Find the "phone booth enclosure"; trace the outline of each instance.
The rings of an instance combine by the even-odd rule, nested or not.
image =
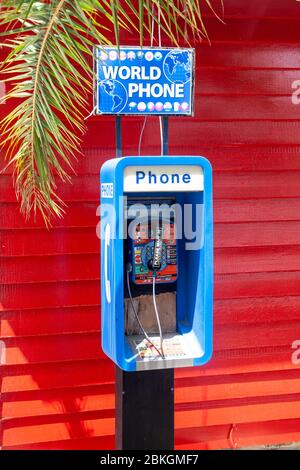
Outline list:
[[[212,354],[213,316],[213,221],[212,198],[212,170],[209,161],[203,157],[187,156],[150,157],[128,157],[109,160],[102,166],[100,175],[101,193],[101,273],[102,349],[122,370],[129,371],[181,367],[199,366],[208,362]],[[176,330],[173,341],[178,341],[182,349],[180,355],[171,353],[163,358],[144,358],[139,355],[133,344],[132,339],[125,334],[125,317],[124,310],[128,255],[126,251],[134,248],[134,243],[127,233],[126,205],[130,200],[145,205],[155,202],[176,201],[182,221],[175,248],[174,243],[169,246],[166,240],[164,244],[173,255],[167,275],[161,275],[161,284],[166,284],[167,288],[176,292]],[[140,276],[146,284],[150,282],[147,271],[144,276]],[[192,221],[186,234],[185,222],[187,218]],[[151,251],[151,241],[147,240],[148,244],[141,247]],[[172,222],[176,230],[179,226],[179,218]],[[131,272],[131,285],[137,284]],[[142,261],[138,251],[137,260],[141,266]],[[199,221],[195,235],[195,220]],[[149,294],[149,302],[152,306],[152,300]]]

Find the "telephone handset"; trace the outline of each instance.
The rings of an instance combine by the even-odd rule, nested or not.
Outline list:
[[[153,253],[153,259],[150,259],[148,263],[150,270],[154,271],[155,272],[159,270],[161,268],[162,264],[162,260],[163,242],[162,237],[163,239],[163,229],[158,224],[155,231],[155,237]]]
[[[145,222],[141,222],[136,225],[134,232],[134,237],[131,242],[132,274],[132,280],[135,284],[142,285],[152,284],[153,280],[153,275],[155,275],[156,283],[169,283],[177,281],[177,258],[176,227],[174,221],[157,219],[157,221]]]

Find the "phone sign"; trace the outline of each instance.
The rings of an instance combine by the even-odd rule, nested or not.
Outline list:
[[[200,166],[192,165],[178,166],[180,165],[159,166],[146,165],[142,166],[129,166],[125,168],[124,175],[124,192],[168,192],[173,191],[177,192],[196,191],[203,191],[204,185],[204,177],[202,168]]]
[[[101,114],[152,115],[193,115],[194,75],[194,49],[188,48],[179,49],[161,48],[121,47],[99,47],[95,51],[95,68],[96,72],[95,91],[95,114]]]

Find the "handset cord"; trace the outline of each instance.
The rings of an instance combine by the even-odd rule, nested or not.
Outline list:
[[[163,338],[161,324],[157,307],[156,301],[155,282],[155,273],[153,273],[153,302],[156,318],[159,331],[160,339],[160,348],[162,355],[163,358],[165,358],[164,350],[163,349]]]
[[[133,300],[130,285],[129,275],[129,271],[127,268],[127,286],[131,304],[134,315],[137,322],[142,332],[146,339],[153,347],[156,350],[160,357],[164,358],[164,354],[156,347],[149,337],[140,320],[137,313]],[[159,319],[157,316],[158,319],[159,329],[161,335],[161,329]],[[155,304],[155,309],[157,313],[156,304],[155,302]],[[162,343],[161,341],[161,345],[162,347]]]
[[[163,343],[163,338],[161,324],[157,307],[156,298],[155,283],[156,277],[156,273],[161,267],[161,261],[163,245],[163,229],[160,225],[160,222],[156,228],[156,237],[154,247],[152,263],[153,275],[152,279],[153,289],[153,302],[157,323],[159,331],[160,339],[160,349],[162,354],[164,358]]]

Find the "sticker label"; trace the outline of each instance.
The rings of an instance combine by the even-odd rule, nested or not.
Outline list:
[[[101,197],[104,198],[113,198],[114,196],[114,187],[113,183],[102,183],[101,186]]]

